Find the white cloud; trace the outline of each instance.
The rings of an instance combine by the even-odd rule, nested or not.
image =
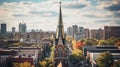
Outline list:
[[[54,0],[48,0],[50,1],[45,1],[37,3],[29,2],[4,2],[0,7],[0,21],[5,21],[8,25],[8,30],[11,31],[11,27],[16,27],[18,31],[18,24],[23,21],[28,24],[27,25],[28,29],[32,29],[36,28],[46,30],[54,30],[55,32],[57,25],[58,22],[59,4],[57,0],[53,1]],[[83,0],[74,0],[72,1],[64,1],[62,5],[62,9],[64,25],[65,29],[65,31],[68,26],[72,26],[74,24],[78,24],[79,26],[83,26],[89,28],[103,27],[103,25],[107,25],[108,23],[109,22],[103,23],[97,23],[93,21],[102,20],[106,20],[104,19],[108,20],[112,18],[113,17],[109,17],[107,16],[112,16],[113,14],[112,12],[98,8],[97,6],[97,8],[91,5],[89,1]],[[98,3],[101,4],[98,6],[102,8],[104,7],[109,5],[110,4],[106,5],[104,4],[107,4],[103,1],[102,3]],[[68,7],[74,6],[79,7],[75,9],[71,8],[65,8],[65,6],[70,6]],[[77,9],[80,8],[81,4],[85,5],[83,9]],[[83,16],[85,15],[89,15],[90,16],[89,17]],[[30,12],[34,12],[35,10],[36,14]],[[114,2],[114,4],[117,4],[117,2]],[[90,17],[91,16],[94,16],[94,18]],[[115,26],[115,23],[114,24]]]

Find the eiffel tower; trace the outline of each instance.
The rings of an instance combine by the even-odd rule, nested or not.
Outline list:
[[[61,67],[68,67],[68,60],[67,51],[66,40],[66,36],[65,36],[63,22],[62,15],[61,2],[60,3],[59,16],[59,21],[57,26],[55,40],[55,44],[54,57],[54,67],[59,67],[57,66],[61,65]]]

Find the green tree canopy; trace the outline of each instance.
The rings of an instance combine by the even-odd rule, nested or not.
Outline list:
[[[39,62],[40,67],[53,67],[53,63],[52,59],[47,58],[44,60]]]
[[[90,46],[95,45],[99,44],[98,43],[98,40],[94,39],[85,39],[84,42],[85,44]]]
[[[69,57],[70,62],[74,64],[76,64],[83,60],[84,58],[83,53],[82,55],[82,50],[76,49],[76,51],[75,49]]]
[[[97,62],[98,67],[111,67],[113,64],[113,59],[112,55],[108,52],[104,52],[100,54],[99,54],[96,60],[96,64]]]
[[[98,46],[99,45],[109,45],[109,42],[105,40],[99,40]]]
[[[120,60],[116,61],[115,61],[112,66],[113,67],[120,67]]]

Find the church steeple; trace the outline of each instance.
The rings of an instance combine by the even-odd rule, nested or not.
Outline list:
[[[68,57],[67,52],[68,54],[67,49],[66,42],[64,30],[63,22],[62,15],[61,2],[60,3],[59,15],[59,19],[56,32],[55,40],[55,44],[54,57],[54,67],[58,67],[60,62],[62,65],[62,67],[68,67]]]
[[[64,46],[65,42],[65,38],[64,29],[63,23],[62,14],[61,3],[63,2],[60,2],[59,17],[58,26],[57,25],[56,36],[56,43],[55,44],[57,45],[59,41],[59,39],[61,39]]]

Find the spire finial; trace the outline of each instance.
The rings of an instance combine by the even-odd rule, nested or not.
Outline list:
[[[60,2],[60,6],[62,2],[60,0],[59,4]]]

